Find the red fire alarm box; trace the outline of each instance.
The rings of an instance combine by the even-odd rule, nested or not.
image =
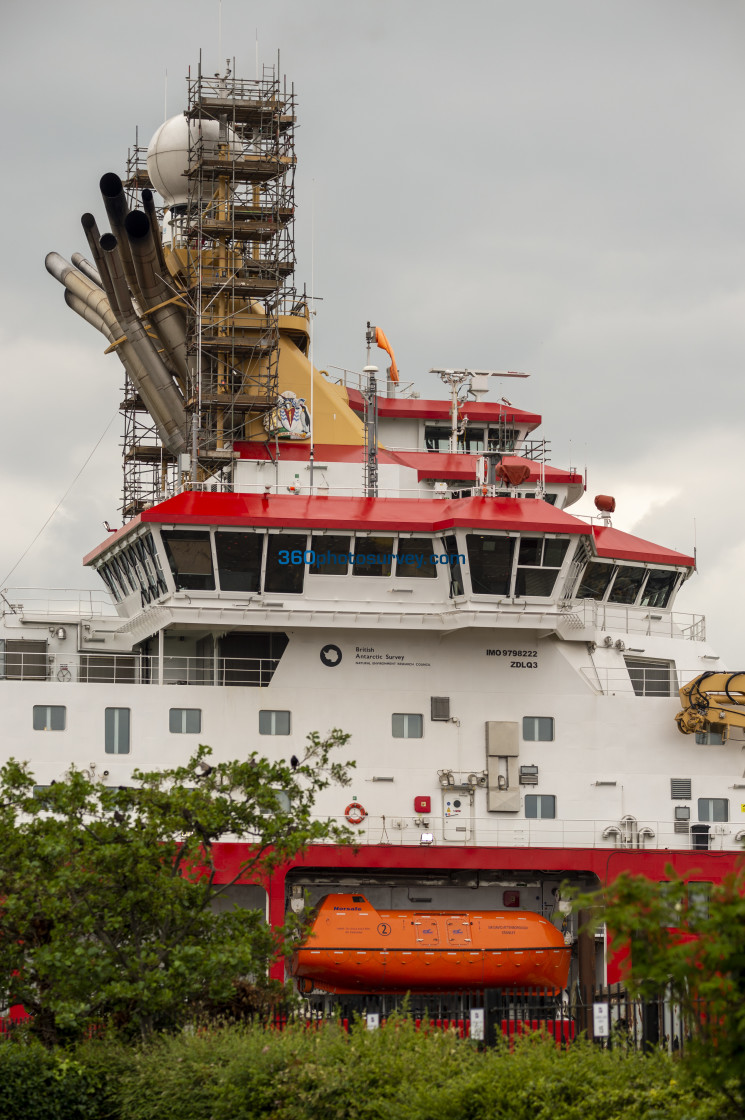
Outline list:
[[[429,814],[431,811],[431,796],[418,796],[414,798],[414,810],[418,813]]]

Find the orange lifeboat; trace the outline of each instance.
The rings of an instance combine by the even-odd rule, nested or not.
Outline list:
[[[423,911],[376,910],[362,894],[331,894],[322,898],[316,909],[312,927],[306,940],[293,954],[291,970],[301,992],[309,993],[315,986],[334,993],[450,990],[488,987],[503,988],[526,987],[548,988],[556,993],[567,986],[571,951],[559,930],[539,914],[529,911]]]

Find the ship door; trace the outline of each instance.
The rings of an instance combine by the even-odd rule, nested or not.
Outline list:
[[[419,918],[414,921],[416,935],[416,939],[418,947],[423,948],[435,947],[439,946],[439,934],[438,921],[424,918]]]
[[[443,818],[443,840],[467,843],[471,838],[471,819],[472,793],[466,790],[452,789],[447,789],[442,790]]]
[[[448,942],[451,946],[458,947],[471,944],[471,937],[470,922],[465,919],[447,919],[447,934]]]

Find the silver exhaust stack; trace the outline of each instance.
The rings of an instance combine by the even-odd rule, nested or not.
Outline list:
[[[181,381],[181,388],[185,391],[188,373],[185,320],[180,308],[173,303],[174,295],[158,274],[159,263],[156,243],[153,235],[151,221],[143,211],[129,211],[124,223],[140,292],[144,300],[142,312],[152,323]]]

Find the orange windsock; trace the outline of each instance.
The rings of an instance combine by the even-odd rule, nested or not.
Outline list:
[[[389,355],[391,360],[390,373],[390,379],[394,382],[399,382],[398,372],[394,354],[391,346],[384,332],[379,327],[375,327],[375,342],[378,347],[386,351]]]

